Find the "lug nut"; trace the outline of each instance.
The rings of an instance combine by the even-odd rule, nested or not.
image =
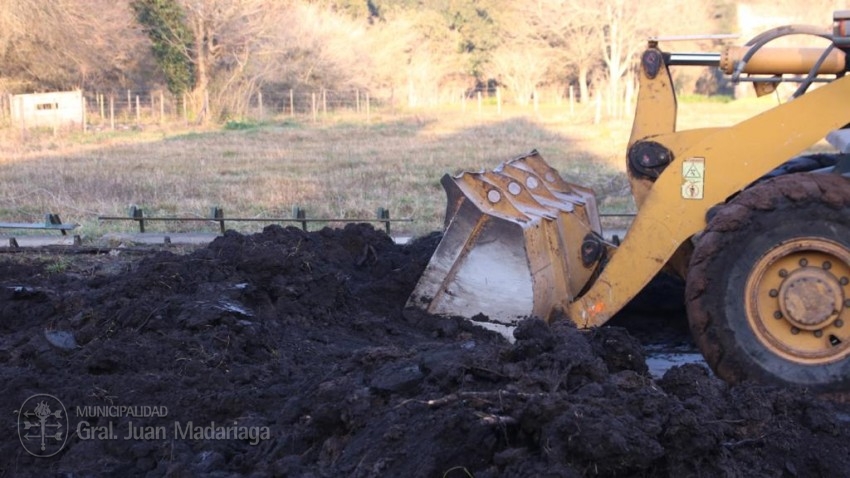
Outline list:
[[[780,270],[778,273],[779,277],[784,278],[788,276],[788,271],[784,269],[780,269]]]
[[[844,324],[842,319],[836,319],[833,323],[835,327],[839,328],[843,326]]]
[[[844,301],[844,304],[845,308],[850,308],[850,299],[848,299]]]
[[[831,269],[832,265],[829,261],[824,261],[822,265],[823,270],[827,270]]]
[[[800,266],[805,267],[808,265],[808,260],[804,258],[803,258],[799,260],[799,264]]]
[[[822,337],[823,333],[822,330],[815,330],[813,333],[815,337],[819,338]]]
[[[842,277],[839,279],[839,283],[843,286],[849,285],[847,284],[850,283],[850,279],[849,279],[846,277]]]
[[[773,313],[773,317],[776,319],[782,319],[783,315],[781,311],[778,310]]]
[[[773,298],[774,298],[778,297],[779,293],[779,291],[775,289],[771,289],[769,292],[769,296]]]
[[[791,327],[790,331],[792,335],[796,335],[799,334],[800,330],[799,328],[795,327]]]

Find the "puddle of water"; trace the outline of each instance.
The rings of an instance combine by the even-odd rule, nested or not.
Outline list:
[[[700,364],[708,368],[708,366],[703,357],[700,353],[688,352],[647,352],[646,361],[651,376],[657,379],[662,377],[667,371],[673,367],[688,364]]]

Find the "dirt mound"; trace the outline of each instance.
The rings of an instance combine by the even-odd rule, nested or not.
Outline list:
[[[92,475],[153,476],[476,476],[837,476],[850,473],[850,435],[845,412],[800,390],[779,390],[749,385],[729,387],[698,366],[675,367],[657,382],[649,377],[640,344],[623,328],[609,327],[582,333],[562,320],[551,326],[529,319],[517,330],[514,344],[461,320],[402,316],[404,304],[440,238],[435,234],[401,247],[367,224],[310,233],[272,226],[251,237],[229,232],[206,247],[184,255],[161,252],[119,264],[100,263],[60,267],[0,257],[0,351],[1,409],[26,413],[28,396],[48,393],[65,405],[70,432],[53,457],[40,457],[30,440],[18,440],[19,416],[7,412],[0,449],[0,476]]]

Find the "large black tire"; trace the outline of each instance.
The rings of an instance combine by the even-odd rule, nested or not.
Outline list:
[[[837,175],[803,173],[784,176],[762,182],[743,192],[715,213],[703,234],[697,239],[686,282],[686,302],[691,332],[707,361],[718,376],[732,383],[750,380],[782,385],[802,386],[817,392],[850,391],[850,227],[850,181]]]

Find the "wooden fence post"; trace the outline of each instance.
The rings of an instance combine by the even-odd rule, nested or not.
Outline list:
[[[294,117],[295,114],[294,109],[294,93],[293,89],[289,89],[289,98],[290,116]]]
[[[164,106],[164,93],[161,89],[159,92],[160,106],[160,124],[164,124],[164,117],[165,113]]]
[[[262,93],[261,91],[258,91],[257,96],[258,98],[259,116],[261,120],[264,118],[264,109]]]
[[[87,124],[86,126],[87,118],[87,100],[84,93],[82,95],[82,131],[85,133],[87,130]],[[24,113],[23,108],[23,98],[21,98],[21,110],[22,126],[23,124]]]
[[[110,112],[110,127],[111,131],[115,131],[114,109],[114,97],[111,93],[109,98]]]

